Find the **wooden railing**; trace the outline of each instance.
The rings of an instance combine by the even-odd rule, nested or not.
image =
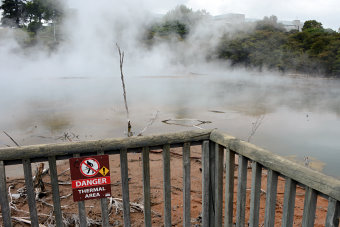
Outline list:
[[[99,154],[120,155],[120,161],[123,202],[124,226],[131,226],[129,192],[127,152],[140,152],[142,156],[144,212],[144,226],[151,226],[150,173],[149,149],[163,149],[163,184],[164,206],[164,226],[168,227],[172,226],[171,216],[170,148],[183,146],[183,226],[191,227],[190,146],[197,145],[202,145],[202,226],[207,227],[219,226],[232,227],[235,219],[236,227],[246,226],[246,191],[248,162],[251,162],[252,170],[250,203],[249,226],[259,226],[259,216],[262,169],[268,170],[267,179],[265,217],[264,226],[274,226],[278,176],[285,177],[285,191],[281,227],[293,226],[296,189],[297,184],[305,188],[304,208],[302,226],[307,227],[314,225],[317,198],[320,196],[328,198],[328,206],[325,227],[338,226],[340,209],[340,181],[306,167],[300,165],[253,145],[217,131],[202,130],[149,136],[59,144],[29,146],[13,148],[0,148],[0,201],[3,226],[12,226],[11,210],[9,205],[5,169],[5,165],[22,164],[23,168],[31,221],[31,226],[39,226],[32,177],[31,163],[45,161],[49,162],[53,197],[55,221],[56,226],[63,226],[59,190],[56,160],[61,160],[73,157],[86,156]],[[101,199],[102,226],[110,226],[107,206],[107,198]],[[238,156],[238,167],[236,209],[236,217],[233,217],[234,205],[234,174],[236,156]],[[82,200],[78,205],[80,226],[87,226],[86,219],[85,205]],[[225,182],[225,195],[223,195],[223,182]]]
[[[305,188],[305,194],[302,226],[307,227],[314,226],[316,206],[318,196],[326,197],[328,200],[327,216],[325,222],[325,226],[339,226],[340,194],[340,181],[336,179],[295,163],[256,146],[217,131],[213,131],[210,136],[210,141],[216,143],[216,154],[219,153],[219,159],[222,157],[221,149],[226,148],[226,172],[225,221],[224,226],[229,227],[233,226],[232,220],[233,202],[234,169],[235,161],[235,154],[239,155],[238,162],[238,175],[237,194],[236,217],[236,226],[245,226],[245,209],[246,193],[247,171],[248,161],[252,161],[252,170],[249,226],[259,226],[259,208],[261,188],[261,175],[262,169],[267,169],[268,173],[267,178],[267,185],[264,227],[274,227],[278,177],[281,176],[285,178],[285,189],[282,220],[282,227],[286,227],[293,226],[294,213],[296,189],[297,184]],[[216,226],[221,226],[219,221],[221,212],[220,205],[215,205],[217,216],[215,220]],[[219,174],[216,174],[216,179],[223,177]],[[216,199],[217,203],[221,202]]]

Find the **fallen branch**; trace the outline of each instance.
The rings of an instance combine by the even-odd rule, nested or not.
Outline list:
[[[120,212],[118,211],[123,211],[123,201],[122,199],[110,197],[109,202],[109,212],[110,214],[113,208],[115,208],[116,212],[114,213],[118,214]],[[130,212],[139,212],[144,213],[144,205],[142,204],[137,203],[133,202],[130,202]],[[162,215],[152,210],[150,212],[159,217]]]
[[[58,184],[61,185],[71,185],[71,182],[69,181],[59,181]]]
[[[25,213],[26,214],[30,214],[30,212],[23,210],[19,209],[15,206],[11,206],[9,207],[17,212]],[[49,217],[51,216],[46,214],[40,213],[36,214],[39,216],[37,217]]]
[[[60,199],[64,199],[69,197],[72,196],[72,193],[65,195],[60,197]]]
[[[163,120],[162,122],[166,124],[173,125],[183,126],[188,127],[197,127],[195,128],[203,129],[202,128],[198,126],[205,124],[209,124],[213,122],[209,121],[205,121],[196,119],[177,118],[179,119],[171,119]],[[194,124],[176,123],[175,123],[176,121],[179,122],[191,121],[193,123],[196,121],[198,123]],[[171,122],[172,121],[174,122]]]
[[[43,204],[53,208],[54,206],[54,205],[47,202],[43,200],[39,199],[37,201],[41,202]],[[69,205],[64,205],[66,206],[61,206],[62,209],[65,208],[69,207]]]
[[[70,170],[70,168],[67,169],[58,174],[58,176],[60,176],[64,174],[66,172]]]
[[[63,223],[67,225],[65,226],[76,225],[74,226],[79,226],[80,222],[79,215],[73,214],[72,213],[71,217],[63,217]],[[102,221],[100,220],[95,220],[88,217],[86,218],[87,224],[87,226],[100,226],[102,225]]]
[[[152,117],[144,128],[139,132],[138,136],[142,136],[142,135],[148,128],[149,127],[154,123],[158,116],[159,112],[160,111],[156,111],[156,112]]]
[[[0,144],[5,145],[7,147],[11,147],[11,146],[0,141]]]
[[[40,163],[38,167],[36,169],[36,173],[34,179],[34,186],[36,193],[36,200],[37,200],[42,196],[46,195],[45,190],[45,186],[43,181],[42,178],[43,173],[44,169],[44,163]]]
[[[71,182],[69,181],[58,181],[58,184],[61,185],[71,185]],[[46,182],[46,184],[51,184],[51,182]]]
[[[3,131],[4,134],[9,137],[14,144],[19,147],[21,146],[10,136],[7,132]]]
[[[74,134],[76,133],[70,132],[64,132],[62,136],[57,137],[56,140],[59,140],[73,142],[74,138],[75,139],[79,140],[79,135]]]
[[[12,219],[18,222],[19,222],[31,225],[31,221],[24,219],[27,217],[17,217],[12,217]],[[39,224],[39,227],[45,227],[45,225],[43,225]],[[29,219],[30,219],[30,217],[28,217],[26,218]]]
[[[252,123],[252,128],[249,136],[248,137],[247,142],[250,142],[251,139],[255,134],[258,129],[262,123],[265,116],[263,113],[262,115],[258,116],[258,117],[255,122]]]
[[[44,175],[48,173],[49,169],[49,167],[48,167],[44,169],[43,170],[41,174]],[[33,176],[32,179],[34,182],[36,178],[36,176]]]

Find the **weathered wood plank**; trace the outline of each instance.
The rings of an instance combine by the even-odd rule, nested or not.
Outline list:
[[[102,220],[102,226],[107,227],[111,225],[109,225],[108,208],[108,202],[106,198],[101,198],[100,201],[101,206]]]
[[[226,173],[225,194],[225,214],[224,227],[233,227],[233,208],[234,188],[234,181],[235,161],[235,153],[231,151],[228,149],[226,149]]]
[[[190,194],[191,187],[190,170],[191,166],[190,153],[190,143],[184,143],[183,150],[183,202],[183,226],[186,227],[190,227],[191,225],[191,192]]]
[[[265,209],[265,216],[264,227],[273,227],[275,224],[275,210],[276,206],[277,190],[278,177],[278,173],[274,171],[269,169],[268,171],[267,182],[266,204]]]
[[[210,139],[215,142],[224,146],[246,157],[259,163],[266,168],[271,169],[281,174],[298,182],[314,189],[322,193],[330,196],[340,201],[340,181],[332,177],[324,175],[324,174],[288,160],[264,149],[258,147],[252,144],[245,142],[223,133],[214,130],[211,134]]]
[[[79,223],[79,226],[82,227],[87,227],[87,219],[86,214],[85,201],[79,201],[77,202],[78,204]],[[76,158],[79,157],[81,156],[79,154],[75,154],[72,156]]]
[[[78,153],[82,154],[91,153],[94,151],[99,149],[104,152],[113,151],[120,151],[121,148],[131,149],[136,148],[156,146],[162,146],[165,144],[182,144],[186,142],[191,142],[191,143],[208,139],[210,135],[211,130],[196,130],[194,131],[181,132],[146,136],[136,137],[120,138],[108,139],[93,141],[87,141],[75,142],[59,144],[37,145],[17,147],[7,148],[0,148],[0,160],[10,160],[44,158],[48,156],[61,156],[72,155]]]
[[[80,201],[78,202],[78,206],[79,222],[79,226],[82,227],[86,227],[87,225],[87,219],[86,214],[85,201]]]
[[[10,226],[8,227],[12,226],[11,219],[11,211],[9,206],[8,195],[6,180],[5,166],[3,161],[0,161],[0,199],[1,211],[4,227]]]
[[[102,198],[100,199],[101,207],[102,221],[102,225],[103,227],[107,227],[110,226],[109,221],[108,203],[108,202],[107,198]],[[99,155],[104,155],[104,150],[101,149],[101,150],[96,153]]]
[[[163,180],[164,178],[163,184],[164,204],[164,226],[166,227],[170,227],[172,226],[171,221],[171,186],[170,167],[170,146],[171,145],[167,144],[163,146]]]
[[[238,178],[237,195],[236,216],[236,227],[244,227],[245,225],[245,214],[246,196],[247,176],[247,165],[248,161],[246,157],[240,155],[238,161],[239,166],[238,171]]]
[[[314,226],[315,216],[316,207],[317,201],[317,193],[315,190],[308,187],[307,187],[305,191],[304,209],[303,214],[302,227],[307,227]]]
[[[58,178],[56,162],[56,157],[54,156],[50,156],[49,158],[48,156],[49,168],[50,176],[51,180],[53,204],[53,209],[57,227],[61,227],[63,226],[62,215],[59,190]]]
[[[202,227],[209,227],[210,223],[209,222],[209,213],[210,193],[210,180],[209,155],[210,157],[209,148],[209,141],[203,141],[202,148]]]
[[[216,153],[215,149],[217,145],[214,142],[210,141],[209,144],[209,163],[210,183],[210,189],[209,187],[210,193],[209,212],[209,226],[211,227],[215,227],[215,212],[214,208],[216,195],[215,194],[215,164],[216,160],[215,153]]]
[[[285,187],[284,202],[283,206],[282,223],[282,227],[291,227],[293,226],[294,210],[295,205],[296,187],[296,182],[290,178],[287,178],[285,182]]]
[[[252,162],[252,178],[251,187],[250,206],[250,211],[249,226],[252,227],[258,227],[259,225],[259,212],[260,206],[261,186],[262,166],[258,163],[256,162]]]
[[[326,220],[325,227],[337,227],[339,226],[340,210],[340,202],[330,197],[328,200],[328,204],[327,215]]]
[[[122,148],[120,151],[120,157],[121,177],[122,186],[123,200],[123,214],[124,226],[127,227],[131,226],[130,217],[130,206],[129,191],[128,172],[127,150],[126,148]]]
[[[142,156],[143,170],[142,168],[143,176],[143,186],[144,206],[144,226],[147,227],[151,227],[152,224],[151,219],[151,209],[150,190],[150,168],[149,151],[149,147],[144,147],[142,151]]]
[[[27,197],[30,214],[31,222],[31,226],[36,227],[40,226],[39,225],[39,221],[37,213],[36,206],[35,195],[33,182],[32,177],[32,170],[31,166],[30,159],[24,159],[22,160],[24,173],[25,183],[27,193]]]
[[[218,144],[215,148],[215,156],[216,160],[215,165],[215,212],[215,226],[217,227],[221,227],[222,225],[222,212],[223,204],[222,206],[223,200],[223,171],[224,151],[224,147]]]

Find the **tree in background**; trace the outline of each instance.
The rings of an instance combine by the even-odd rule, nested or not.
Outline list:
[[[282,32],[286,31],[282,23],[278,23],[278,18],[274,15],[273,15],[269,17],[265,16],[263,20],[256,22],[256,24],[255,29],[258,30],[277,31]]]
[[[190,9],[184,5],[180,5],[171,10],[167,13],[166,14],[163,19],[165,22],[169,22],[178,21],[178,22],[183,24],[188,27],[193,27],[203,19],[210,16],[209,13],[208,13],[204,10],[192,11],[194,10]]]
[[[312,29],[321,30],[323,30],[323,27],[321,23],[316,21],[317,20],[309,20],[305,22],[302,29],[304,31]]]
[[[60,19],[62,15],[62,9],[60,1],[52,0],[4,0],[0,7],[3,11],[3,16],[1,20],[3,26],[14,27],[20,27],[27,26],[28,30],[35,33],[42,28],[42,21],[46,22],[51,21],[54,23]]]
[[[51,21],[54,25],[58,20],[59,22],[61,15],[62,17],[62,8],[59,2],[60,1],[46,0],[30,0],[32,1],[28,1],[25,7],[25,14],[23,15],[24,19],[28,24],[27,28],[31,32],[35,33],[42,28],[42,21],[46,21],[44,22]]]
[[[302,32],[296,30],[288,32],[278,25],[276,16],[272,16],[257,23],[253,32],[244,33],[240,33],[231,37],[226,35],[222,38],[216,51],[219,58],[228,60],[233,65],[242,65],[262,70],[264,67],[268,69],[273,69],[285,72],[289,71],[313,74],[318,74],[330,76],[340,76],[340,34],[330,29],[324,29],[321,23],[314,20],[305,21]]]
[[[3,26],[9,27],[12,29],[18,29],[17,34],[21,34],[15,38],[20,41],[21,46],[27,48],[35,45],[39,43],[43,47],[47,47],[48,50],[54,50],[58,45],[58,43],[62,38],[57,25],[61,22],[64,10],[60,0],[3,0],[0,4],[0,8],[2,11],[3,16],[1,20]],[[27,36],[23,34],[28,34]]]
[[[1,10],[3,10],[2,16],[1,20],[2,26],[11,27],[20,27],[22,26],[24,21],[22,17],[25,7],[25,2],[22,0],[3,0],[2,4],[0,7]]]
[[[205,10],[194,11],[188,8],[184,5],[179,5],[169,12],[163,17],[161,22],[153,24],[148,30],[148,36],[147,34],[149,40],[153,39],[155,36],[163,38],[167,38],[172,35],[177,35],[179,40],[183,40],[189,34],[190,30],[196,26],[200,21],[210,16]]]

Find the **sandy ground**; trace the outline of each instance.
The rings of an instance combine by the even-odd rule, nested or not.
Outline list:
[[[162,159],[161,150],[150,152],[151,197],[152,207],[152,221],[154,226],[163,226],[163,182]],[[182,226],[183,206],[182,177],[182,162],[181,149],[171,149],[171,161],[172,219],[173,226]],[[192,226],[200,226],[201,200],[201,164],[200,160],[201,150],[200,146],[191,147],[191,210]],[[58,169],[60,185],[60,191],[63,215],[68,222],[68,226],[74,226],[77,216],[78,208],[77,203],[73,202],[68,161],[58,161]],[[142,204],[143,202],[142,169],[141,154],[128,154],[130,201],[135,203]],[[40,221],[41,224],[48,225],[51,221],[52,204],[50,180],[49,175],[44,175],[43,180],[46,186],[46,196],[42,197],[37,203],[37,207]],[[120,179],[120,164],[118,155],[110,155],[110,161],[112,196],[114,198],[122,198]],[[89,200],[85,202],[87,214],[93,224],[90,226],[100,226],[101,217],[99,200]],[[298,186],[296,196],[294,226],[301,226],[303,212],[304,198],[304,189]],[[284,190],[284,179],[279,177],[275,222],[275,226],[281,226],[281,222]],[[18,199],[13,199],[13,204],[18,211],[12,210],[12,217],[29,218],[27,201],[24,195]],[[324,226],[328,203],[326,199],[318,197],[315,226]],[[123,226],[123,214],[121,210],[112,207],[110,215],[110,223],[114,226]],[[17,190],[23,187],[24,180],[20,178],[8,179],[8,186],[11,186],[11,193],[18,193]],[[132,226],[144,226],[143,213],[139,211],[133,211],[131,215]],[[246,217],[246,224],[249,217],[250,190],[251,182],[251,169],[248,170]],[[261,192],[260,215],[260,226],[263,226],[264,219],[266,194]],[[236,207],[237,171],[236,167],[235,175],[234,207]],[[263,171],[262,184],[262,189],[266,192],[266,171]],[[24,222],[16,222],[15,226],[25,226]],[[236,210],[234,210],[234,217],[236,214]]]

